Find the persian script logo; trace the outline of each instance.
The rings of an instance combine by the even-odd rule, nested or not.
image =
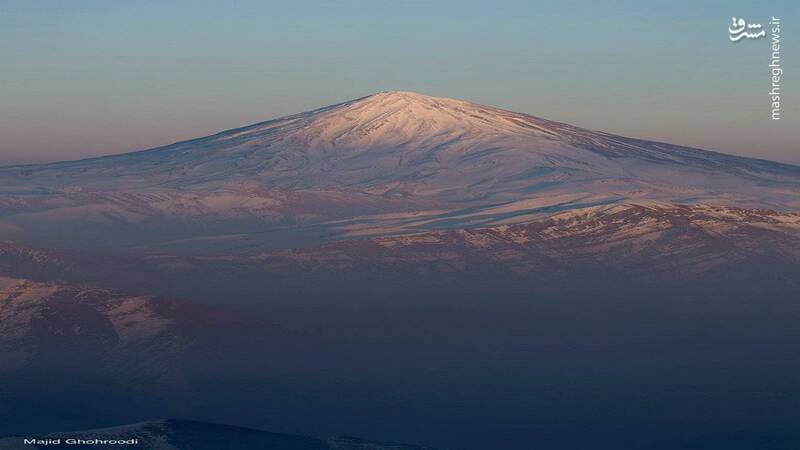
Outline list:
[[[761,24],[747,24],[745,19],[733,17],[732,19],[732,23],[728,30],[730,34],[729,39],[734,42],[736,42],[743,38],[754,39],[760,38],[766,36],[766,31],[762,29]]]

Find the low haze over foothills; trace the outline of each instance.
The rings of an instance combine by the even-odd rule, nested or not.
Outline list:
[[[72,4],[9,2],[1,7],[8,66],[0,125],[0,260],[0,449],[50,448],[443,450],[448,449],[795,449],[800,445],[796,408],[799,401],[800,175],[795,105],[785,96],[780,124],[769,123],[766,36],[732,41],[731,14],[744,14],[753,31],[779,13],[787,25],[798,12],[778,2],[773,11],[743,2],[660,3],[651,6],[508,2],[489,8],[479,3],[358,3],[291,5],[131,4],[83,1]],[[690,89],[694,74],[711,79],[725,71],[718,83]],[[788,49],[782,58],[787,72],[797,64]],[[689,68],[701,45],[706,64]]]

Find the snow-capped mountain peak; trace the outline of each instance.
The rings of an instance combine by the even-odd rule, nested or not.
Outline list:
[[[383,92],[358,99],[201,138],[154,149],[101,158],[33,166],[0,168],[0,189],[16,191],[111,191],[173,188],[183,190],[206,190],[245,183],[269,189],[342,190],[383,194],[390,192],[456,202],[492,199],[509,200],[543,191],[544,187],[558,185],[573,191],[607,192],[611,190],[635,191],[665,199],[719,196],[718,190],[737,186],[739,191],[752,187],[731,176],[753,180],[762,191],[766,182],[787,183],[793,190],[800,186],[800,167],[611,135],[474,103],[407,92]]]
[[[47,227],[76,222],[82,230],[88,226],[114,227],[114,233],[125,231],[118,225],[149,223],[159,230],[174,225],[183,231],[196,225],[203,231],[214,228],[237,234],[269,225],[314,224],[369,215],[430,210],[438,224],[471,214],[470,223],[492,223],[483,212],[503,211],[496,219],[506,219],[515,205],[556,204],[555,199],[571,198],[561,209],[643,199],[682,203],[702,203],[783,210],[800,210],[800,167],[609,134],[465,101],[406,92],[383,92],[342,103],[154,149],[78,161],[0,168],[0,230],[21,241],[32,233],[46,237],[54,233]],[[150,235],[138,224],[130,231]]]
[[[411,143],[419,145],[438,144],[457,139],[473,139],[483,136],[496,136],[504,133],[514,135],[558,135],[540,124],[532,117],[450,98],[429,96],[412,92],[397,91],[378,93],[351,101],[282,119],[270,121],[219,135],[222,140],[248,138],[256,140],[262,137],[268,137],[278,132],[283,134],[282,141],[288,144],[302,144],[315,149],[346,148],[358,151],[367,151],[386,148],[398,150]]]

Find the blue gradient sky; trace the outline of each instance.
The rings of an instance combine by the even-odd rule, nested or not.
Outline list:
[[[39,162],[121,152],[161,145],[386,90],[407,90],[474,101],[600,130],[800,164],[800,55],[800,1],[690,1],[507,1],[330,1],[326,2],[212,1],[0,1],[0,163]],[[726,31],[732,15],[766,25],[771,14],[782,17],[784,41],[783,120],[769,120],[769,42],[765,39],[730,43]]]

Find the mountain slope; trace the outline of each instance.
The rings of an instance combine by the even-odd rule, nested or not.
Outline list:
[[[249,263],[271,273],[329,274],[342,283],[346,277],[364,277],[363,281],[408,276],[408,281],[450,276],[523,281],[530,283],[597,277],[632,282],[681,283],[703,281],[763,280],[769,278],[775,283],[785,281],[796,287],[800,274],[800,215],[770,211],[705,205],[678,205],[654,202],[641,202],[576,209],[529,221],[483,228],[432,231],[400,236],[388,236],[349,240],[318,246],[261,253],[247,257]],[[763,270],[771,271],[768,278]]]
[[[93,357],[101,356],[105,359],[114,354],[123,354],[141,347],[158,361],[160,349],[166,350],[163,360],[172,360],[179,356],[183,346],[173,317],[164,316],[152,298],[120,295],[107,290],[88,287],[71,286],[60,283],[45,283],[5,277],[0,279],[0,342],[1,353],[0,369],[4,371],[15,370],[40,363],[59,353],[74,351]],[[156,363],[148,367],[157,371],[168,368]]]
[[[331,220],[424,210],[446,212],[581,194],[595,204],[641,199],[686,203],[705,203],[788,210],[800,208],[800,167],[607,134],[472,103],[405,92],[382,93],[304,113],[146,151],[78,161],[0,168],[0,232],[11,238],[45,238],[57,230],[81,241],[111,230],[117,243],[143,244],[156,228],[164,240],[252,233],[258,230],[322,224]],[[566,201],[565,207],[587,206],[583,198]],[[284,233],[273,241],[287,239]]]
[[[12,430],[37,429],[42,423],[69,427],[89,417],[103,417],[127,420],[137,416],[139,410],[158,411],[176,407],[191,408],[225,382],[225,372],[231,372],[241,354],[252,354],[254,347],[265,353],[269,348],[265,343],[271,329],[260,319],[243,317],[223,309],[145,295],[133,295],[102,287],[58,281],[38,281],[7,277],[0,276],[0,382],[3,400],[0,404],[0,434]],[[43,265],[53,263],[62,268],[57,260],[37,259]],[[212,377],[214,383],[206,384],[202,377]],[[15,259],[33,255],[19,253]],[[47,410],[46,419],[42,419],[41,410]]]
[[[159,292],[191,298],[199,296],[209,301],[235,294],[253,296],[247,292],[262,292],[265,282],[272,297],[281,298],[308,291],[307,281],[312,278],[321,292],[339,285],[368,286],[379,280],[408,282],[444,277],[504,280],[509,283],[554,282],[602,274],[608,279],[646,283],[677,283],[752,279],[757,284],[800,275],[800,218],[799,214],[698,204],[682,205],[649,201],[641,201],[514,216],[508,223],[450,229],[439,223],[405,222],[408,232],[370,236],[376,230],[353,227],[351,223],[335,224],[341,232],[335,242],[285,249],[261,249],[252,238],[245,246],[228,253],[199,255],[173,254],[167,246],[155,254],[122,256],[38,249],[10,242],[0,242],[0,271],[7,276],[43,279],[61,278],[76,283],[113,283],[114,287],[135,291],[144,285]],[[502,211],[494,211],[494,217],[503,217]]]
[[[436,195],[458,201],[491,196],[499,191],[490,185],[505,183],[502,193],[530,191],[532,178],[552,179],[550,170],[577,181],[645,178],[628,172],[641,163],[655,170],[680,168],[707,173],[734,175],[750,180],[796,183],[800,180],[800,167],[610,135],[472,103],[405,92],[382,93],[325,108],[143,152],[71,162],[4,168],[1,173],[6,190],[12,179],[23,185],[48,189],[114,190],[213,187],[250,182],[262,187],[294,190],[338,188],[382,193],[409,193],[419,195]]]

